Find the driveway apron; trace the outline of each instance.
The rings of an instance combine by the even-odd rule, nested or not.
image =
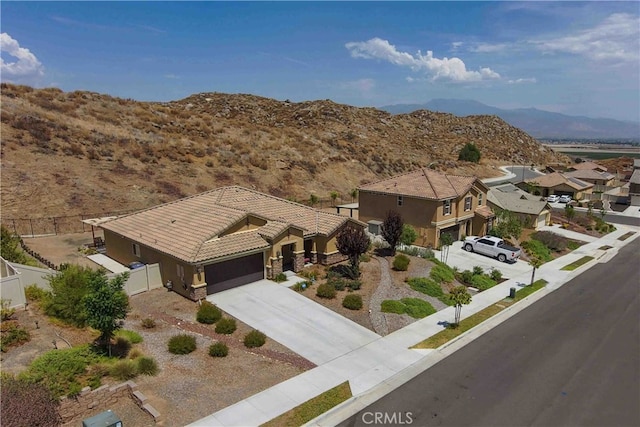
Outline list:
[[[241,321],[258,330],[314,363],[320,365],[372,342],[381,337],[368,329],[324,307],[292,290],[268,280],[263,280],[207,296],[207,300],[215,304],[222,310]]]

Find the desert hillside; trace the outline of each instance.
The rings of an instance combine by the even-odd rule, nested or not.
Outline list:
[[[542,165],[569,160],[543,147],[532,137],[494,116],[475,116],[462,118],[447,114],[422,111],[396,116],[371,108],[361,108],[338,104],[329,100],[295,103],[239,94],[203,93],[173,102],[141,102],[88,92],[63,92],[57,89],[36,89],[2,83],[1,94],[2,218],[28,218],[123,211],[143,208],[224,185],[238,184],[283,197],[306,201],[312,193],[324,199],[334,190],[349,200],[349,191],[361,184],[425,166],[453,173],[475,174],[481,177],[497,175],[496,165],[506,163]],[[482,152],[481,165],[457,161],[459,151],[466,142],[474,142]]]

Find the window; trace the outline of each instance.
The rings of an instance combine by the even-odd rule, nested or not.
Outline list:
[[[399,195],[398,197],[397,195],[397,204],[398,206],[402,206],[403,204],[403,196]]]
[[[443,206],[443,214],[446,215],[450,215],[451,213],[451,200],[449,199],[450,200],[445,200]]]
[[[465,211],[469,211],[471,210],[472,198],[473,197],[469,196],[465,198],[465,202],[464,209]]]
[[[176,264],[177,270],[177,275],[180,279],[184,279],[184,267],[180,264]]]
[[[132,247],[133,253],[136,257],[140,257],[141,255],[140,247],[139,244],[135,243],[133,243]]]
[[[483,199],[483,195],[484,194],[480,193],[478,195],[478,206],[481,206],[482,204]]]

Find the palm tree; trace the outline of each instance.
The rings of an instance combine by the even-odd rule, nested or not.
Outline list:
[[[536,269],[540,267],[544,262],[544,261],[537,257],[532,257],[529,262],[529,263],[533,268],[532,273],[530,286],[532,286],[534,282]]]

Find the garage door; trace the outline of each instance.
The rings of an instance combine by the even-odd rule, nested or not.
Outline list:
[[[451,227],[441,230],[440,234],[441,236],[444,234],[449,234],[452,238],[453,242],[459,240],[459,230],[460,226],[458,225],[454,225],[456,226]]]
[[[543,214],[538,216],[536,230],[546,225],[546,214]]]
[[[210,265],[205,267],[205,278],[207,285],[207,294],[210,294],[239,286],[259,280],[264,279],[264,265],[263,254],[260,253],[244,257],[230,260]]]

